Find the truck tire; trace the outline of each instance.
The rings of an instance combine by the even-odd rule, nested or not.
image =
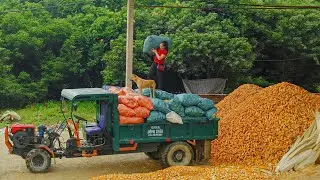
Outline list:
[[[164,148],[161,154],[161,160],[165,167],[176,166],[186,166],[191,164],[194,158],[194,153],[192,148],[188,143],[184,142],[173,142],[164,147]]]
[[[153,152],[145,152],[146,155],[150,158],[154,160],[158,160],[162,157],[160,157],[160,153],[157,151]]]
[[[29,152],[26,157],[26,163],[27,167],[31,172],[36,173],[43,173],[48,172],[48,170],[51,165],[51,158],[48,152],[42,149],[34,149],[30,151]]]

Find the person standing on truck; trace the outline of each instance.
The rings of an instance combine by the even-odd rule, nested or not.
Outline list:
[[[158,89],[163,90],[164,90],[164,81],[163,83],[164,78],[165,62],[168,52],[168,42],[166,41],[164,41],[160,43],[160,47],[156,49],[152,49],[152,51],[155,55],[153,57],[153,62],[151,66],[150,67],[149,74],[148,78],[151,79],[156,80],[157,82]]]

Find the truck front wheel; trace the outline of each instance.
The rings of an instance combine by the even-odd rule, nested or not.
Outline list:
[[[185,142],[174,142],[169,144],[162,150],[161,157],[163,163],[166,167],[173,166],[186,166],[191,164],[194,157],[193,158],[194,154],[192,147],[187,143]]]
[[[48,152],[42,149],[33,149],[27,154],[26,159],[26,163],[27,167],[31,172],[36,173],[42,173],[47,172],[49,168],[51,165],[51,158]]]

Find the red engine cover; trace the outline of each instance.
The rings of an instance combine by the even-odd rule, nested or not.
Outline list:
[[[14,134],[19,131],[26,131],[27,128],[30,128],[35,129],[35,126],[31,124],[15,124],[11,126],[11,133]]]

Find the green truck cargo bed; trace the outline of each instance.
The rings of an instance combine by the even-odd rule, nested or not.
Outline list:
[[[134,143],[144,143],[174,141],[197,140],[214,140],[218,135],[218,122],[219,118],[214,120],[192,121],[184,121],[183,124],[174,124],[169,122],[149,123],[140,124],[132,125],[119,125],[119,133],[114,136],[119,138],[114,138],[113,142],[115,151],[119,151],[119,146]]]

